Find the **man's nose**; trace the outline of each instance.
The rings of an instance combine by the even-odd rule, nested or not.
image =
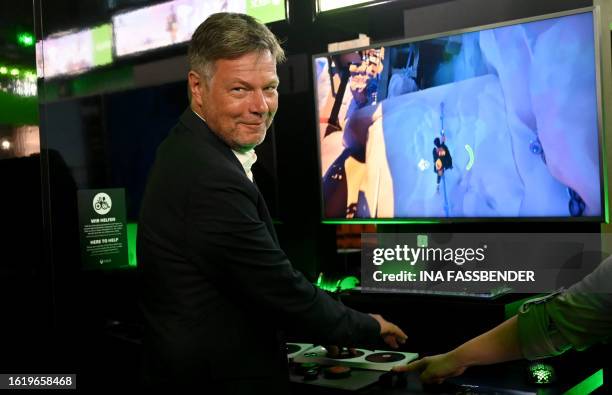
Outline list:
[[[256,113],[263,114],[269,112],[269,106],[263,91],[261,90],[254,90],[251,98],[250,109],[251,113]]]

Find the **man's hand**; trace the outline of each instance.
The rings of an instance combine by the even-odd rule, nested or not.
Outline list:
[[[381,329],[380,333],[386,344],[393,348],[398,348],[400,344],[404,344],[408,336],[396,325],[392,323],[387,321],[381,316],[377,314],[370,314],[379,324]]]
[[[454,358],[452,352],[448,353],[426,357],[402,366],[395,366],[392,370],[396,372],[419,372],[421,381],[430,384],[441,384],[445,379],[461,375],[466,369],[466,367],[459,364],[456,358]]]

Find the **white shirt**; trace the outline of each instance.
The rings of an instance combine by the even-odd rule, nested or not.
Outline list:
[[[232,151],[237,158],[240,162],[248,178],[253,182],[253,174],[251,170],[252,167],[257,160],[257,156],[253,148],[245,152],[240,152],[232,149]],[[194,112],[202,121],[206,122],[206,120],[194,111]]]
[[[257,156],[253,148],[243,153],[238,151],[232,150],[232,151],[238,159],[242,165],[245,172],[248,178],[253,182],[253,174],[251,170],[252,166],[257,161]]]

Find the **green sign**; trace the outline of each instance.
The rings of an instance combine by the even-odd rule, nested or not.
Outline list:
[[[112,32],[110,24],[105,24],[92,29],[91,34],[92,34],[93,54],[93,62],[94,66],[99,66],[111,63],[112,61]]]
[[[257,19],[263,24],[286,19],[285,4],[285,0],[247,0],[247,14]]]
[[[113,189],[78,190],[79,227],[82,261],[85,268],[100,268],[107,269],[128,266],[128,255],[127,240],[125,194],[124,189],[117,188]]]

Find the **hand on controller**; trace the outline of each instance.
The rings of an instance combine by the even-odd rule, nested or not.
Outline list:
[[[375,314],[369,314],[380,324],[380,334],[386,344],[395,349],[406,342],[407,336],[398,326],[392,323],[385,320],[381,315]]]
[[[441,384],[446,379],[460,375],[466,370],[466,366],[461,365],[453,355],[451,351],[451,353],[436,355],[423,358],[403,366],[397,366],[393,368],[393,372],[416,372],[420,373],[420,378],[423,383],[432,384]]]

